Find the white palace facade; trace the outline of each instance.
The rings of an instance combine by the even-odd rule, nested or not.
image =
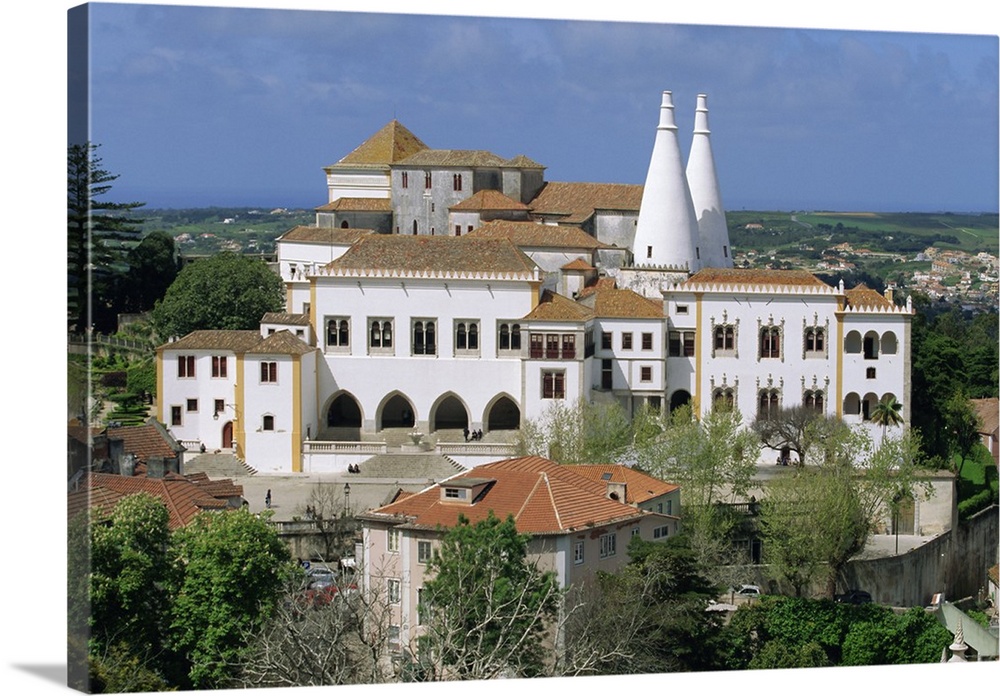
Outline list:
[[[702,415],[720,400],[735,405],[747,422],[778,408],[804,405],[858,424],[866,422],[878,402],[891,396],[903,404],[904,421],[909,422],[911,308],[867,288],[831,287],[806,271],[735,270],[710,146],[706,98],[698,95],[694,136],[686,166],[681,157],[670,92],[664,92],[646,186],[544,182],[544,167],[521,155],[508,160],[484,151],[431,150],[395,120],[326,171],[329,202],[317,209],[316,226],[292,228],[277,240],[277,269],[287,289],[285,311],[263,316],[259,331],[197,331],[157,348],[158,417],[188,448],[230,449],[261,473],[340,471],[386,449],[386,434],[400,430],[469,467],[510,455],[511,434],[527,420],[540,418],[551,404],[616,400],[630,413],[645,403],[665,411],[687,401]],[[481,440],[466,443],[462,430],[484,432]]]

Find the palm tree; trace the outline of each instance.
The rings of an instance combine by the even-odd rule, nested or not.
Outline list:
[[[901,425],[904,420],[901,413],[902,405],[894,396],[890,395],[879,402],[873,410],[871,417],[871,421],[883,427],[883,440],[886,434],[887,427]]]

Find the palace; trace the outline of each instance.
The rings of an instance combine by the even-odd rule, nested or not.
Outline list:
[[[263,316],[259,331],[197,331],[157,348],[158,418],[187,446],[232,450],[260,472],[341,471],[385,448],[384,433],[397,429],[452,447],[453,458],[465,467],[496,460],[511,432],[555,403],[618,401],[629,414],[644,404],[664,411],[690,401],[699,414],[721,401],[738,408],[747,422],[782,407],[802,405],[858,423],[865,423],[880,399],[899,399],[909,421],[911,308],[867,288],[831,287],[804,271],[735,270],[711,147],[706,96],[698,94],[694,134],[686,167],[680,151],[671,93],[664,91],[645,186],[544,181],[544,167],[521,154],[508,160],[486,151],[432,150],[395,120],[325,171],[329,202],[316,209],[316,226],[293,228],[279,238],[277,270],[286,287],[286,311]],[[462,431],[483,431],[482,441],[463,443]]]

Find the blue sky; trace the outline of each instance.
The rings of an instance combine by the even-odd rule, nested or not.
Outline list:
[[[395,116],[433,148],[485,149],[507,158],[522,153],[547,166],[547,180],[643,183],[652,145],[661,90],[673,91],[682,149],[688,149],[697,93],[708,93],[713,144],[724,203],[728,209],[814,209],[896,211],[997,211],[998,169],[998,44],[996,36],[570,20],[552,20],[109,4],[91,5],[91,140],[100,143],[105,166],[120,175],[114,195],[158,207],[225,205],[312,207],[327,202],[323,166],[337,161]]]

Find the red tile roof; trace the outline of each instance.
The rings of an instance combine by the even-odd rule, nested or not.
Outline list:
[[[522,319],[527,320],[560,321],[572,321],[576,322],[585,321],[593,316],[591,310],[577,302],[549,290],[544,290],[537,306],[527,315]]]
[[[981,422],[979,432],[985,434],[996,434],[1000,429],[1000,399],[994,398],[985,398],[983,399],[972,399],[971,403],[975,411]]]
[[[357,228],[329,228],[309,226],[297,226],[287,231],[277,238],[276,242],[308,242],[326,244],[351,245],[364,236],[373,234],[372,230]]]
[[[563,222],[572,223],[582,223],[592,217],[597,210],[609,210],[638,212],[642,196],[643,186],[639,185],[572,182],[548,182],[530,203],[533,213],[548,216],[560,216]]]
[[[492,481],[471,505],[441,501],[441,487],[448,487],[448,480],[406,498],[364,514],[363,518],[376,521],[406,519],[406,525],[429,529],[446,528],[456,525],[460,513],[474,523],[486,518],[490,512],[502,519],[512,515],[520,532],[534,534],[559,534],[634,519],[647,513],[607,497],[607,487],[603,481],[594,481],[578,472],[574,466],[561,465],[546,459],[534,456],[500,461],[478,467],[454,478],[486,479]]]
[[[450,207],[450,211],[472,211],[491,210],[514,211],[527,210],[528,206],[505,195],[497,190],[485,189],[477,192],[468,198]]]
[[[174,458],[185,449],[164,429],[153,422],[142,425],[107,428],[107,437],[112,440],[122,440],[125,454],[134,454],[139,462],[148,462],[151,457]]]
[[[373,164],[386,165],[398,162],[426,148],[425,144],[397,120],[393,120],[344,157],[337,163],[342,165],[359,164]]]
[[[341,256],[325,266],[331,270],[386,271],[411,272],[432,272],[456,274],[471,273],[533,273],[538,266],[507,239],[476,238],[468,235],[461,237],[440,236],[374,235],[362,239]]]
[[[603,483],[624,483],[626,487],[626,503],[632,505],[640,505],[647,501],[661,496],[679,489],[678,485],[665,482],[631,468],[618,464],[580,464],[573,465],[574,471],[589,479]]]
[[[69,494],[68,506],[69,518],[89,508],[94,516],[100,517],[108,514],[121,498],[143,492],[155,496],[164,502],[169,514],[169,528],[175,529],[185,526],[202,510],[222,510],[229,507],[228,498],[242,495],[242,487],[233,485],[224,480],[209,482],[204,486],[185,477],[174,475],[162,478],[150,478],[142,476],[125,476],[101,473],[90,473],[81,479],[79,490]]]
[[[891,308],[895,305],[887,299],[880,293],[868,287],[862,283],[845,292],[848,305],[855,308]]]
[[[403,165],[441,167],[461,167],[465,168],[482,167],[499,167],[506,164],[506,160],[494,154],[484,150],[442,150],[422,149],[397,163]]]
[[[177,340],[157,347],[156,351],[171,350],[225,350],[240,353],[260,342],[262,336],[258,330],[196,330]]]
[[[711,268],[699,270],[681,285],[713,284],[755,286],[777,285],[790,286],[825,286],[824,282],[808,271],[792,270],[744,269],[732,269]]]
[[[610,247],[575,226],[549,225],[528,221],[491,220],[466,235],[475,238],[508,238],[520,247],[570,248],[592,250]]]
[[[315,208],[316,211],[321,212],[349,211],[352,212],[392,212],[391,199],[387,198],[361,197],[341,197],[332,202],[326,204]]]
[[[596,269],[581,258],[576,258],[562,266],[560,270],[570,270],[591,271]]]
[[[658,319],[664,317],[662,302],[658,302],[640,295],[628,289],[609,288],[605,287],[596,287],[594,292],[588,294],[580,299],[586,304],[592,305],[595,316],[606,318],[653,318]]]

